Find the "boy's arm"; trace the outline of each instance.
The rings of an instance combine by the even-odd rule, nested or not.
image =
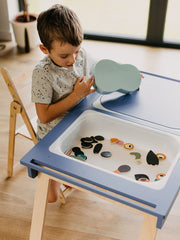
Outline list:
[[[82,77],[77,79],[73,92],[70,94],[65,98],[53,104],[48,104],[36,103],[36,110],[39,120],[44,124],[48,123],[55,119],[65,112],[69,110],[73,107],[83,98],[89,94],[95,91],[97,89],[93,89],[90,87],[92,87],[94,83],[94,79],[95,78],[91,77],[86,81],[84,77]]]

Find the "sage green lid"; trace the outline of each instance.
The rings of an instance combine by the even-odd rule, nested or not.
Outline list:
[[[120,64],[114,61],[106,59],[103,59],[98,62],[95,67],[95,75],[94,73],[95,79],[95,88],[96,86],[98,92],[102,94],[110,93],[111,92],[118,91],[124,93],[129,93],[134,91],[138,89],[140,85],[141,81],[141,75],[138,69],[134,66],[130,64]]]

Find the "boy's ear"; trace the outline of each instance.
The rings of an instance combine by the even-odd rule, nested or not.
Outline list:
[[[42,44],[41,43],[39,47],[41,51],[45,54],[49,54],[49,52],[47,48]]]

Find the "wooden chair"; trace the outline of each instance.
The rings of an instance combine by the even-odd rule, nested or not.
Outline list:
[[[12,101],[10,105],[10,113],[9,132],[9,137],[8,156],[8,160],[7,173],[8,177],[12,177],[13,173],[14,154],[15,146],[15,137],[19,134],[31,140],[36,144],[37,143],[36,134],[32,124],[27,114],[26,110],[13,82],[6,68],[1,68],[1,73],[9,90],[13,100]],[[21,129],[22,131],[22,128],[18,129],[16,129],[16,124],[17,114],[21,115],[25,125],[27,129],[30,136],[23,134],[24,133],[19,130]]]
[[[26,138],[31,140],[36,144],[37,142],[36,135],[32,122],[31,122],[23,103],[9,74],[6,68],[1,68],[0,70],[2,75],[9,90],[13,100],[10,105],[10,112],[9,133],[9,137],[8,156],[8,160],[7,173],[8,177],[12,177],[13,173],[14,158],[15,144],[15,138],[18,134]],[[63,188],[65,189],[64,190],[60,189],[59,197],[62,204],[66,204],[66,197],[68,194],[72,189],[71,187],[67,186]],[[25,130],[24,125],[20,128],[16,129],[16,124],[17,114],[21,115],[23,120],[26,127],[26,129]],[[22,81],[27,77],[26,75],[20,80]],[[35,118],[32,120],[34,123],[37,118]],[[27,128],[28,132],[25,131]]]

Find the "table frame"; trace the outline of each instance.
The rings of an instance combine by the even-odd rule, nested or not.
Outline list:
[[[157,226],[157,217],[143,212],[116,201],[103,196],[97,193],[93,193],[93,192],[82,187],[79,187],[73,184],[69,183],[69,181],[63,181],[59,179],[40,172],[38,175],[34,204],[32,220],[30,235],[30,240],[34,240],[35,239],[39,240],[43,239],[43,232],[46,213],[47,205],[47,200],[49,185],[50,180],[54,180],[64,184],[67,184],[73,188],[87,193],[92,194],[103,199],[119,205],[119,206],[128,208],[129,209],[143,215],[144,217],[143,223],[142,226],[138,240],[143,240],[154,240],[156,239],[157,229],[156,224]]]

